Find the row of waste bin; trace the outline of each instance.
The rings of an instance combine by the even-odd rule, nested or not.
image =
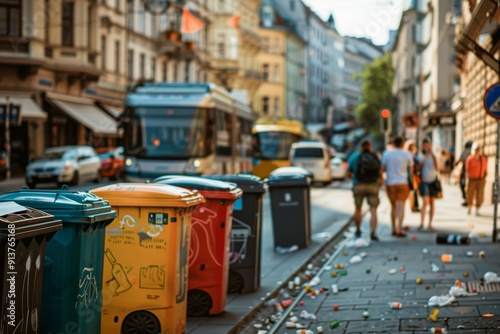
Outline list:
[[[64,187],[60,190],[22,190],[0,194],[0,244],[3,288],[0,333],[185,333],[186,315],[197,316],[220,313],[224,310],[227,292],[253,292],[260,288],[260,242],[263,199],[267,187],[270,191],[275,247],[308,247],[310,243],[310,176],[304,169],[280,168],[264,182],[252,175],[224,175],[203,177],[163,176],[150,184],[126,183],[110,185],[85,192],[72,191]]]

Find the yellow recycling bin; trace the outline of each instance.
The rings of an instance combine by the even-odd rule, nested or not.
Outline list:
[[[192,212],[197,205],[205,202],[203,196],[196,192],[173,186],[149,184],[116,184],[91,190],[91,192],[108,201],[117,214],[117,218],[106,228],[103,274],[101,333],[122,333],[171,334],[184,333],[186,325],[188,257]]]

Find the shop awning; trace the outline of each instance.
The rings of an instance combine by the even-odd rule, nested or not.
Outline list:
[[[124,111],[124,107],[110,106],[112,105],[104,104],[99,104],[99,106],[105,110],[110,114],[116,119],[118,119],[123,112]]]
[[[21,106],[21,119],[46,119],[47,115],[35,102],[31,97],[27,96],[10,96],[9,94],[9,99],[10,103],[16,104]],[[2,104],[6,103],[6,96],[0,96],[0,103]]]
[[[91,130],[95,133],[110,136],[117,136],[118,134],[116,121],[96,106],[92,104],[86,104],[71,102],[50,98],[49,100],[71,118],[80,123]]]

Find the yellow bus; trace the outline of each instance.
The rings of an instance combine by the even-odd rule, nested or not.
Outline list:
[[[307,131],[302,122],[283,118],[260,118],[255,121],[252,130],[252,136],[254,151],[253,170],[253,174],[262,178],[268,177],[271,172],[277,168],[282,167],[290,166],[289,155],[290,148],[292,144],[308,137]]]

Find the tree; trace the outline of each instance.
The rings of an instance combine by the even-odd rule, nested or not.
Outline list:
[[[392,115],[395,116],[394,108],[394,102],[392,92],[392,87],[394,76],[394,71],[390,54],[386,53],[385,55],[375,60],[364,68],[363,72],[354,76],[354,78],[362,80],[361,91],[361,103],[356,107],[355,112],[356,117],[360,124],[369,132],[374,135],[380,134],[380,113],[382,109],[387,109],[391,110]]]

